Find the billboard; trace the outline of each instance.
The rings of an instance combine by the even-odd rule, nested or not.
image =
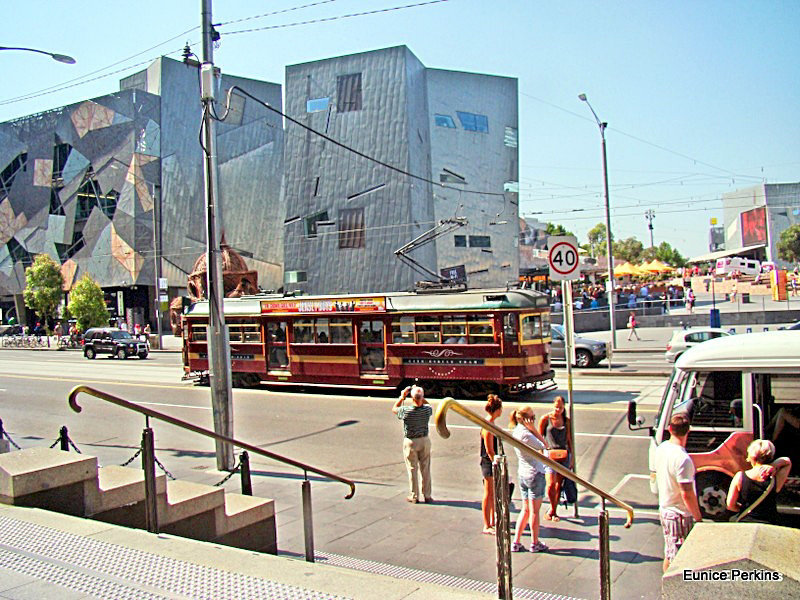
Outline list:
[[[741,213],[741,222],[742,240],[743,246],[751,246],[767,243],[766,207],[763,206]]]

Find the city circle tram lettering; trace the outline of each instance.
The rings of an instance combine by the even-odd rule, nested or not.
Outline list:
[[[346,313],[376,312],[381,313],[386,311],[385,297],[356,297],[354,298],[328,299],[304,299],[265,301],[261,302],[261,314],[281,313],[286,314],[312,314],[348,312]]]

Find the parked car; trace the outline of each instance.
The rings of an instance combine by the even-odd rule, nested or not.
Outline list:
[[[18,325],[2,325],[0,328],[0,336],[7,336],[22,335],[22,327]]]
[[[792,330],[800,330],[800,321],[797,322],[785,329]]]
[[[606,358],[606,342],[595,340],[578,336],[574,336],[575,358],[575,365],[579,367],[591,367],[596,365],[600,361]],[[565,361],[565,333],[562,325],[551,324],[551,359],[555,361]]]
[[[666,347],[665,358],[668,362],[674,362],[688,349],[698,344],[709,340],[732,335],[729,331],[719,328],[703,327],[680,330],[676,330]]]
[[[84,356],[89,359],[93,359],[99,354],[106,354],[122,360],[132,356],[137,356],[141,359],[147,358],[148,354],[147,343],[134,338],[129,332],[114,328],[90,328],[84,335]]]

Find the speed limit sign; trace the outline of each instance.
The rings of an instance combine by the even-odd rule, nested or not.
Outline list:
[[[549,274],[551,280],[569,280],[578,279],[580,274],[578,247],[576,238],[573,236],[548,236],[548,252]]]

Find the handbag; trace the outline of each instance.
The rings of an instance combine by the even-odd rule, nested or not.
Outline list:
[[[566,459],[568,455],[567,449],[551,449],[548,453],[549,458],[556,461],[561,461]]]

